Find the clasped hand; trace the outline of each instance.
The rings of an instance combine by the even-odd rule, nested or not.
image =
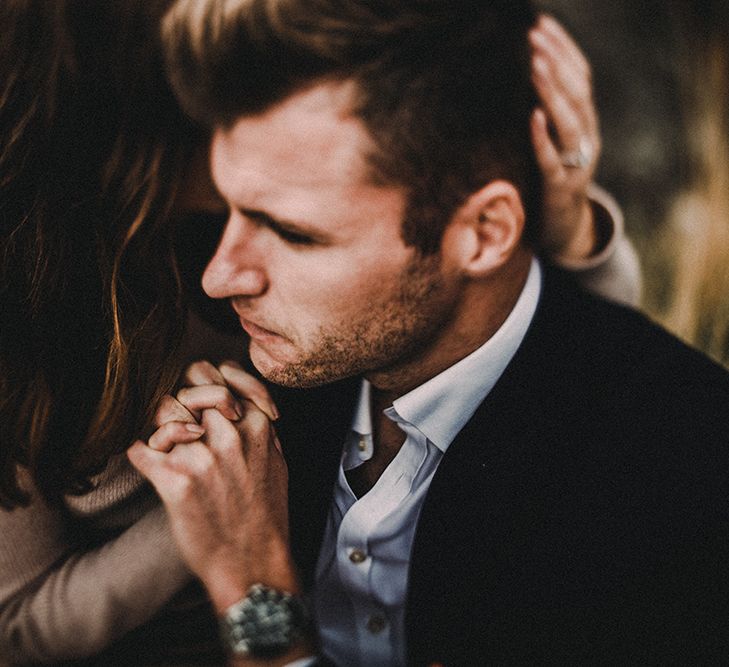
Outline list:
[[[279,589],[296,592],[298,587],[289,551],[288,530],[288,473],[282,450],[272,423],[279,415],[264,386],[235,363],[226,362],[218,368],[207,362],[197,362],[188,368],[185,377],[186,386],[175,397],[166,396],[155,415],[156,430],[146,443],[137,440],[128,451],[129,459],[136,469],[152,483],[166,508],[174,535],[183,557],[191,570],[205,585],[216,608],[221,612],[244,596],[251,584],[260,582]]]

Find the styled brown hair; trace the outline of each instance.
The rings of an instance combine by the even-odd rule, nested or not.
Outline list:
[[[164,78],[158,34],[160,18],[169,3],[165,0],[7,0],[0,5],[3,34],[0,47],[0,503],[7,508],[28,500],[17,481],[17,465],[27,467],[43,497],[57,503],[64,494],[88,490],[90,476],[102,469],[112,454],[123,451],[150,420],[160,396],[171,389],[179,372],[176,355],[183,327],[184,309],[170,234],[170,211],[184,166],[200,134],[180,112]]]
[[[355,80],[359,93],[354,112],[365,122],[379,150],[369,158],[377,179],[405,186],[410,196],[403,228],[403,239],[426,253],[437,251],[443,231],[454,210],[466,197],[490,181],[502,177],[517,184],[527,207],[529,226],[533,228],[539,211],[540,179],[530,139],[529,120],[536,102],[530,78],[527,33],[536,16],[528,0],[177,0],[162,23],[169,77],[182,105],[193,117],[210,126],[230,126],[239,116],[257,114],[315,80],[329,77]]]

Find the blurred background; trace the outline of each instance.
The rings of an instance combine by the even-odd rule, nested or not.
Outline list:
[[[603,154],[597,180],[616,196],[626,215],[626,227],[641,256],[644,269],[644,307],[650,315],[721,362],[729,366],[729,0],[542,0],[539,5],[562,21],[579,42],[592,64],[596,101],[602,125]]]

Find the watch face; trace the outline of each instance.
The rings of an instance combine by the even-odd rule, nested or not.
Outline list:
[[[245,598],[229,609],[222,621],[222,631],[227,644],[234,655],[267,658],[279,656],[303,639],[308,621],[308,614],[302,601],[296,596],[257,584],[252,586]]]

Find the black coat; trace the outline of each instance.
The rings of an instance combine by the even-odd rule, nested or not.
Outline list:
[[[729,661],[729,500],[726,493],[729,468],[729,374],[636,313],[585,294],[557,272],[546,271],[543,294],[529,332],[503,376],[449,448],[433,480],[419,520],[412,555],[406,614],[407,651],[410,664],[476,665],[498,663],[661,664]],[[345,435],[350,424],[360,382],[354,379],[312,391],[278,390],[275,395],[284,416],[278,427],[289,460],[292,544],[305,584],[311,585]]]

